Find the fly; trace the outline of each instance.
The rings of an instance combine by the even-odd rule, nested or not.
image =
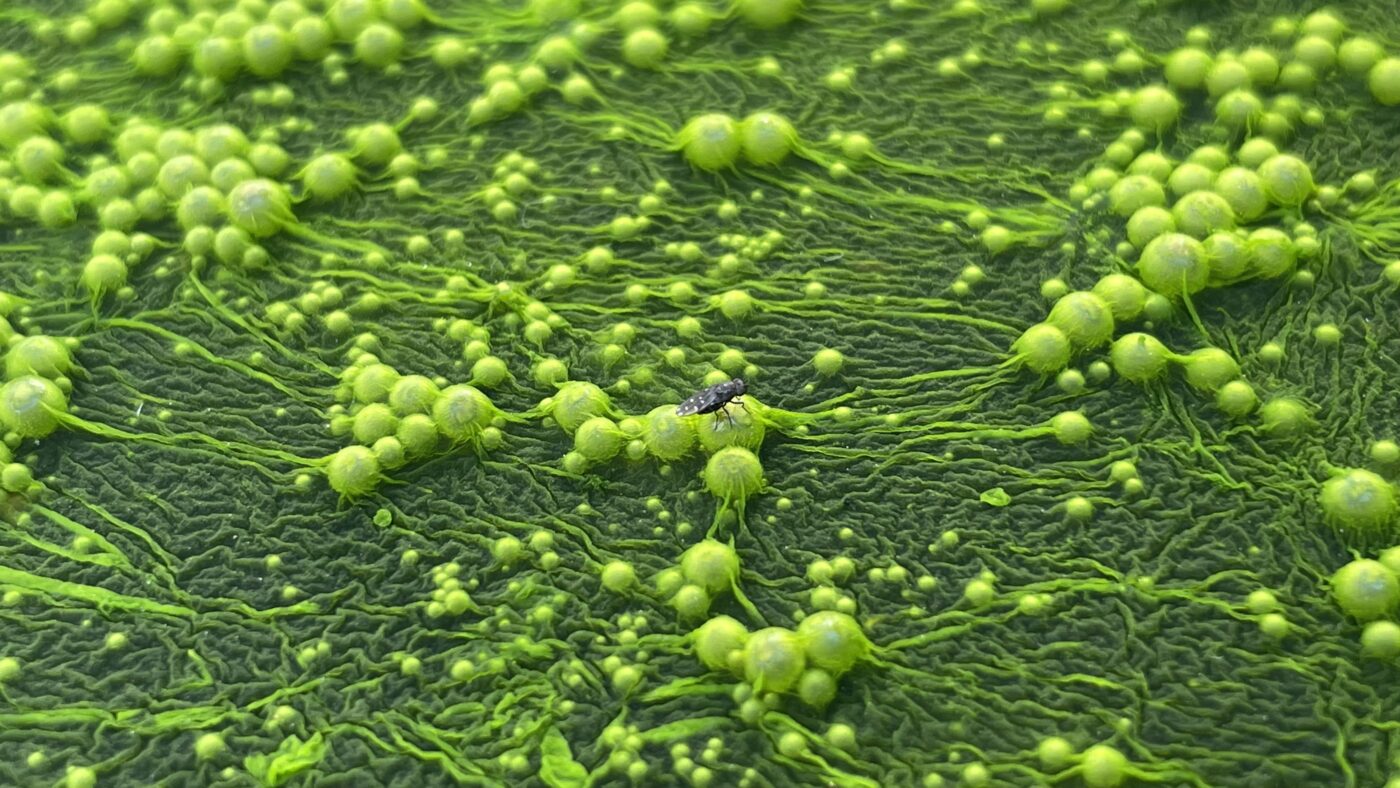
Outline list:
[[[747,392],[746,382],[739,378],[735,378],[729,381],[719,383],[702,390],[681,402],[676,411],[677,415],[682,416],[711,413],[715,414],[715,429],[718,429],[719,415],[722,412],[732,427],[734,423],[727,406],[732,403],[746,409],[746,405],[738,398]]]

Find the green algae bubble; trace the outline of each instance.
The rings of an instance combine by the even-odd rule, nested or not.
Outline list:
[[[762,489],[764,483],[762,465],[752,451],[740,446],[727,446],[716,451],[709,459],[703,473],[705,485],[714,496],[726,501],[742,501]]]
[[[723,448],[733,446],[741,447],[756,452],[763,444],[767,428],[764,421],[747,408],[729,407],[729,417],[695,416],[689,417],[699,443],[705,451],[713,454]],[[720,381],[725,376],[719,375]]]
[[[1177,229],[1177,225],[1172,213],[1159,206],[1147,206],[1137,210],[1129,219],[1126,228],[1128,240],[1136,247],[1141,248],[1154,238]]]
[[[992,601],[996,595],[995,587],[988,581],[978,578],[969,581],[965,584],[963,592],[964,598],[973,605],[979,607],[984,606]]]
[[[772,112],[756,112],[745,117],[741,124],[741,149],[746,160],[752,164],[760,166],[775,166],[783,162],[799,144],[800,139],[795,128],[785,117]]]
[[[1314,36],[1333,44],[1340,42],[1347,29],[1346,23],[1330,10],[1320,10],[1311,13],[1302,19],[1297,28],[1298,34],[1304,37]]]
[[[1054,416],[1050,421],[1050,426],[1059,442],[1066,445],[1073,445],[1082,443],[1088,440],[1093,432],[1092,424],[1083,414],[1077,411],[1065,411]]]
[[[392,367],[382,363],[373,363],[358,369],[353,379],[353,395],[356,402],[367,403],[385,401],[402,376]]]
[[[1354,468],[1345,470],[1323,483],[1319,496],[1319,502],[1330,523],[1349,536],[1367,539],[1383,539],[1394,535],[1391,527],[1397,511],[1397,495],[1394,486],[1375,472]]]
[[[1116,482],[1123,482],[1134,478],[1138,478],[1138,471],[1136,466],[1133,462],[1125,460],[1120,460],[1114,462],[1110,467],[1110,479]]]
[[[496,415],[496,409],[488,397],[477,388],[465,384],[457,384],[443,389],[433,404],[432,417],[438,431],[449,439],[458,442],[475,440]]]
[[[1234,380],[1224,384],[1216,391],[1216,405],[1229,417],[1239,419],[1251,414],[1258,405],[1258,395],[1250,384],[1242,380]]]
[[[959,775],[959,784],[968,788],[984,788],[991,784],[991,773],[983,763],[971,763],[963,767]]]
[[[1109,202],[1111,210],[1125,219],[1144,207],[1160,207],[1166,204],[1166,192],[1158,181],[1147,175],[1127,175],[1116,182],[1109,190]]]
[[[160,166],[156,179],[156,184],[169,199],[179,199],[190,189],[208,183],[210,176],[208,166],[200,159],[190,154],[181,154],[168,159]]]
[[[1181,360],[1189,384],[1194,387],[1208,391],[1215,391],[1228,382],[1238,377],[1240,373],[1238,362],[1225,351],[1215,347],[1208,347],[1193,351]]]
[[[1372,461],[1378,465],[1385,466],[1392,466],[1400,463],[1400,443],[1390,439],[1381,439],[1373,442],[1370,447],[1368,453]]]
[[[1233,209],[1227,201],[1217,193],[1209,191],[1198,191],[1187,194],[1176,202],[1171,211],[1174,222],[1174,228],[1195,238],[1202,239],[1217,231],[1234,229],[1236,222]]]
[[[839,351],[831,348],[824,348],[816,352],[813,358],[813,364],[818,373],[823,376],[829,377],[838,373],[844,364],[845,359]]]
[[[1247,597],[1246,604],[1250,611],[1257,615],[1273,611],[1278,609],[1278,601],[1275,595],[1271,592],[1265,589],[1260,589],[1253,592]]]
[[[653,28],[647,27],[629,32],[623,42],[622,51],[623,59],[632,66],[645,69],[655,69],[661,66],[669,50],[669,42],[663,34]]]
[[[1192,90],[1203,88],[1206,82],[1206,78],[1214,63],[1212,56],[1201,48],[1192,46],[1187,46],[1175,50],[1167,56],[1163,69],[1163,75],[1168,84],[1177,89]]]
[[[1255,171],[1243,167],[1233,166],[1221,170],[1216,177],[1213,186],[1214,191],[1226,200],[1238,219],[1245,222],[1253,221],[1261,216],[1268,208],[1268,199],[1262,179]]]
[[[291,63],[295,55],[295,45],[291,34],[280,26],[275,24],[266,23],[253,26],[246,31],[241,39],[242,55],[249,71],[259,77],[268,78],[280,75]]]
[[[505,361],[497,357],[488,355],[480,358],[473,363],[471,370],[471,383],[480,387],[491,388],[500,386],[510,378],[510,373]]]
[[[745,679],[759,691],[782,693],[792,689],[799,681],[806,667],[806,653],[801,638],[793,631],[778,627],[769,627],[753,633],[747,638],[742,652]]]
[[[628,32],[657,25],[661,18],[661,12],[654,6],[642,0],[634,0],[634,2],[628,2],[616,11],[613,18],[619,28]]]
[[[11,379],[27,375],[35,375],[53,380],[72,373],[74,365],[70,349],[62,340],[44,335],[37,335],[22,338],[14,342],[5,353],[4,366],[6,377]]]
[[[1367,77],[1367,84],[1371,94],[1377,103],[1387,107],[1400,105],[1400,58],[1390,57],[1376,62],[1369,70]]]
[[[730,589],[738,581],[740,565],[739,558],[733,547],[713,539],[706,539],[693,545],[681,555],[680,568],[685,579],[711,594],[717,594]]]
[[[1260,407],[1259,414],[1261,425],[1266,433],[1273,437],[1289,439],[1298,437],[1309,430],[1314,422],[1310,409],[1299,400],[1289,397],[1281,397],[1269,400]]]
[[[97,774],[92,768],[84,766],[69,766],[64,777],[64,788],[94,788],[97,781]]]
[[[1237,160],[1243,166],[1258,169],[1266,160],[1279,154],[1278,148],[1272,140],[1260,137],[1256,137],[1242,143],[1236,153]]]
[[[804,671],[797,685],[796,694],[801,702],[812,709],[821,710],[830,704],[835,698],[838,689],[836,677],[831,672],[817,668],[810,668]]]
[[[1146,289],[1140,281],[1128,275],[1115,273],[1106,275],[1096,282],[1091,292],[1107,304],[1116,323],[1134,320],[1141,315],[1145,306],[1147,295]]]
[[[1360,640],[1362,654],[1376,659],[1391,660],[1400,655],[1400,624],[1390,621],[1373,621],[1366,624],[1362,632]]]
[[[408,460],[401,441],[395,435],[386,435],[376,439],[371,445],[371,449],[374,453],[382,468],[390,470],[400,467]]]
[[[1176,166],[1166,182],[1170,190],[1179,198],[1196,191],[1207,190],[1211,188],[1216,176],[1216,171],[1202,163],[1187,161]]]
[[[1051,773],[1058,772],[1068,766],[1075,753],[1073,746],[1064,738],[1057,736],[1051,736],[1043,739],[1036,746],[1036,756],[1042,768]]]
[[[1219,98],[1215,105],[1215,116],[1218,123],[1233,133],[1239,133],[1258,123],[1264,109],[1263,103],[1256,93],[1251,90],[1241,88],[1230,91]]]
[[[44,134],[50,122],[50,114],[40,105],[32,101],[15,101],[0,107],[0,145],[13,149],[28,138]]]
[[[1061,329],[1048,323],[1039,323],[1028,328],[1013,344],[1013,350],[1027,367],[1041,374],[1054,374],[1068,365],[1073,349],[1069,339]]]
[[[1302,205],[1314,193],[1315,185],[1311,170],[1306,163],[1294,156],[1278,153],[1258,165],[1257,173],[1264,191],[1269,200],[1278,205],[1288,207],[1296,207]]]
[[[1212,284],[1229,284],[1246,275],[1249,269],[1250,261],[1246,240],[1233,232],[1215,232],[1204,239],[1203,245],[1209,264],[1210,273],[1208,281]]]
[[[608,395],[594,384],[583,381],[571,381],[561,386],[552,398],[552,403],[549,409],[550,414],[564,431],[572,433],[588,419],[607,413],[611,407]]]
[[[804,646],[807,662],[838,676],[844,673],[869,656],[871,645],[860,626],[853,617],[841,612],[828,610],[815,613],[806,617],[799,623],[796,631]]]
[[[440,393],[439,387],[431,380],[421,375],[406,375],[395,381],[389,391],[387,401],[396,413],[401,416],[417,413],[427,414],[432,412],[432,407]]]
[[[20,436],[26,438],[40,438],[48,436],[56,430],[62,417],[67,414],[68,405],[67,398],[57,385],[49,379],[35,375],[21,375],[10,380],[0,387],[0,423]]]
[[[750,316],[754,309],[755,305],[754,299],[744,290],[730,290],[718,296],[715,300],[722,314],[730,320],[740,320]]]
[[[195,741],[194,748],[196,757],[201,760],[211,760],[223,755],[227,748],[223,735],[213,732],[209,732],[200,735]]]
[[[57,190],[45,192],[36,209],[36,216],[41,226],[48,229],[60,229],[74,224],[77,220],[77,210],[72,198],[68,192]]]
[[[353,47],[354,54],[361,62],[372,67],[383,69],[398,62],[405,45],[404,37],[400,31],[389,25],[381,23],[373,23],[367,26],[356,35]]]
[[[1155,151],[1144,151],[1136,156],[1128,166],[1127,173],[1134,175],[1145,175],[1160,183],[1166,182],[1174,168],[1174,162],[1163,154]]]
[[[1133,94],[1129,103],[1129,114],[1135,124],[1142,128],[1158,132],[1162,132],[1176,124],[1181,114],[1182,104],[1175,94],[1167,87],[1160,85],[1149,85],[1139,89]]]
[[[828,742],[838,749],[850,752],[855,750],[857,745],[857,738],[856,731],[852,726],[842,723],[835,723],[828,728],[825,735]]]
[[[574,433],[574,451],[593,462],[601,462],[612,458],[620,452],[626,440],[626,436],[611,419],[603,416],[595,416],[584,421]]]
[[[32,184],[43,184],[57,179],[61,172],[66,159],[66,152],[60,144],[48,137],[36,136],[25,140],[14,151],[12,161],[15,169]]]
[[[1094,507],[1092,502],[1081,496],[1075,496],[1068,499],[1065,503],[1065,512],[1067,519],[1075,521],[1083,521],[1088,520],[1094,515]],[[1027,596],[1022,599],[1033,599],[1034,597]]]
[[[683,36],[693,38],[704,35],[719,17],[717,13],[700,3],[692,2],[685,2],[677,5],[673,8],[669,16],[669,21],[673,28]]]
[[[397,428],[397,418],[389,407],[382,403],[373,403],[363,407],[353,418],[352,434],[358,442],[368,445],[372,444],[381,438],[394,434]]]
[[[186,230],[199,226],[206,226],[216,223],[227,211],[224,195],[216,188],[207,185],[195,187],[187,191],[178,203],[176,211],[177,222]]]
[[[1169,350],[1154,336],[1138,332],[1122,335],[1114,341],[1110,349],[1110,358],[1114,371],[1122,378],[1137,383],[1143,383],[1160,378],[1167,368],[1171,355]]]
[[[1263,87],[1270,85],[1276,81],[1280,73],[1280,64],[1277,56],[1267,48],[1261,47],[1250,47],[1239,54],[1238,59],[1249,76],[1251,84]]]
[[[350,498],[362,496],[374,491],[377,487],[381,479],[379,462],[372,450],[363,446],[354,445],[343,448],[330,457],[326,469],[327,480],[333,490],[345,497]]]
[[[1285,275],[1293,271],[1297,264],[1297,248],[1291,238],[1284,231],[1271,227],[1261,227],[1250,233],[1246,243],[1246,248],[1251,274],[1264,279],[1274,279]]]
[[[228,195],[228,216],[232,223],[257,238],[264,238],[278,233],[286,226],[296,221],[291,209],[291,199],[286,190],[281,184],[267,179],[253,179],[237,185]]]
[[[1380,562],[1369,559],[1359,559],[1346,564],[1335,572],[1330,581],[1333,598],[1345,613],[1359,620],[1367,621],[1388,616],[1400,605],[1400,580],[1393,571]]]
[[[632,565],[622,561],[611,561],[602,568],[600,578],[603,587],[616,593],[621,593],[635,586],[637,581],[635,570]]]
[[[1089,748],[1082,754],[1080,776],[1087,788],[1114,788],[1122,784],[1127,776],[1126,771],[1128,763],[1127,758],[1116,749],[1108,745],[1099,744]]]
[[[690,418],[677,415],[673,405],[658,406],[648,413],[645,419],[642,439],[648,451],[658,458],[667,461],[679,460],[691,452],[696,442],[696,431]]]
[[[1317,35],[1304,35],[1295,42],[1292,53],[1295,62],[1306,66],[1318,74],[1325,73],[1334,67],[1337,57],[1337,52],[1334,42]]]
[[[792,21],[802,9],[803,0],[738,0],[736,10],[744,20],[755,27],[762,29],[771,29],[785,25]]]
[[[298,175],[301,180],[306,194],[317,200],[329,201],[344,196],[356,188],[358,183],[358,170],[348,157],[341,154],[327,153],[318,156],[309,162]]]
[[[12,492],[23,492],[29,489],[34,483],[32,471],[29,467],[20,463],[9,463],[0,468],[0,488]]]
[[[688,162],[699,170],[716,171],[733,167],[742,149],[742,140],[740,126],[731,116],[721,113],[710,113],[693,118],[677,133],[677,144]]]
[[[1144,249],[1137,265],[1139,274],[1146,286],[1165,296],[1170,297],[1196,293],[1205,288],[1209,280],[1210,268],[1205,249],[1198,240],[1182,233],[1167,233],[1151,241]]]
[[[1107,343],[1112,337],[1115,325],[1112,311],[1100,297],[1091,292],[1080,291],[1067,294],[1057,300],[1046,319],[1047,323],[1060,329],[1074,346],[1084,348],[1094,348]]]

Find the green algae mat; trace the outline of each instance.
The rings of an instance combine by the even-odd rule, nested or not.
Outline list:
[[[1089,786],[1400,786],[1400,22],[1390,0],[1337,3],[1062,0],[9,0],[0,8],[0,784],[8,786]]]

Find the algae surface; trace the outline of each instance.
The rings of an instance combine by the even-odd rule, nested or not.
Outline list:
[[[0,10],[0,334],[5,343],[0,405],[0,782],[9,785],[1251,785],[1394,785],[1397,777],[1400,409],[1400,28],[1390,4],[972,0],[656,2],[377,0],[16,0]],[[715,415],[677,416],[677,402],[737,377],[748,392]]]

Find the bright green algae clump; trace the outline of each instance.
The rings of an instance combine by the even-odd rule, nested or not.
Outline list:
[[[1400,403],[1391,351],[1400,339],[1400,171],[1389,155],[1400,97],[1394,4],[1148,3],[1112,0],[961,0],[942,2],[448,0],[19,0],[0,9],[0,540],[0,684],[3,785],[239,784],[730,785],[1226,785],[1384,785],[1400,778],[1393,737],[1400,652]],[[678,415],[682,399],[740,377],[749,391],[713,414]]]

